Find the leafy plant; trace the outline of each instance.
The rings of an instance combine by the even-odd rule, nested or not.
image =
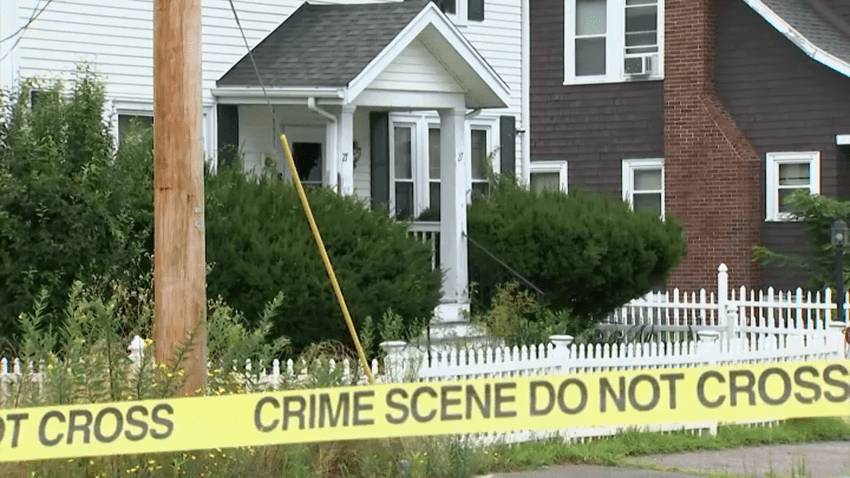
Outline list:
[[[593,323],[620,305],[644,294],[665,281],[686,250],[683,230],[673,218],[662,219],[650,214],[633,212],[625,202],[574,191],[568,194],[553,190],[533,191],[519,185],[514,177],[503,175],[494,179],[490,196],[479,196],[469,208],[469,238],[477,244],[470,245],[470,268],[480,290],[494,292],[496,285],[512,278],[504,266],[493,260],[479,245],[498,258],[542,291],[541,304],[555,312],[566,310],[587,324]]]
[[[547,344],[551,335],[566,334],[577,336],[585,332],[588,326],[586,322],[578,320],[565,310],[554,312],[542,306],[536,296],[520,287],[517,281],[512,281],[497,286],[490,310],[472,316],[472,321],[485,325],[492,336],[504,341],[506,346]]]
[[[764,265],[795,268],[806,273],[809,280],[808,287],[813,290],[821,290],[835,285],[834,264],[836,247],[832,245],[830,232],[832,223],[835,219],[842,219],[846,222],[850,222],[850,201],[843,201],[825,196],[809,194],[808,190],[797,190],[789,196],[788,201],[792,208],[792,218],[799,220],[808,232],[812,247],[812,254],[808,256],[789,254],[773,250],[761,245],[755,246],[753,250],[754,260]],[[850,262],[850,248],[844,248],[843,253],[845,291],[848,284],[847,266]]]
[[[226,171],[207,177],[206,192],[207,259],[213,264],[208,279],[208,292],[227,298],[229,304],[251,317],[259,316],[259,305],[271,299],[279,291],[285,291],[286,298],[280,305],[280,312],[271,331],[272,336],[290,336],[295,352],[322,341],[335,341],[350,344],[349,333],[319,255],[294,187],[273,177],[249,178],[234,172]],[[365,316],[379,317],[389,308],[402,317],[406,326],[414,322],[415,317],[429,317],[439,298],[440,272],[432,270],[430,247],[409,237],[406,224],[394,220],[382,213],[369,210],[355,198],[340,196],[327,188],[307,188],[307,194],[357,330],[361,330]]]
[[[83,66],[67,92],[60,83],[39,86],[38,101],[31,108],[29,100],[34,83],[24,83],[17,95],[0,98],[6,120],[0,123],[0,336],[10,340],[19,331],[16,319],[21,312],[28,311],[41,290],[46,289],[49,295],[41,300],[52,310],[61,310],[75,281],[103,286],[115,278],[129,284],[150,269],[153,222],[152,154],[150,134],[140,131],[127,133],[116,152],[107,123],[103,120],[104,86]],[[44,317],[47,322],[62,319],[53,315]]]

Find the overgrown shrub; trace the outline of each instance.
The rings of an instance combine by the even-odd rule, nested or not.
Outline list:
[[[128,283],[149,270],[153,224],[152,154],[150,134],[138,131],[125,136],[119,149],[115,151],[108,125],[103,119],[104,87],[89,71],[82,69],[68,92],[59,84],[39,89],[38,100],[32,108],[29,101],[32,84],[24,84],[16,96],[1,95],[0,128],[0,337],[8,340],[17,332],[16,319],[19,313],[27,311],[42,288],[48,288],[47,304],[51,310],[61,310],[75,280],[104,283],[117,277]]]
[[[271,177],[250,178],[231,171],[208,176],[206,184],[207,259],[212,268],[207,278],[209,295],[222,295],[230,304],[250,317],[257,315],[260,306],[282,290],[286,296],[271,335],[287,335],[298,350],[312,343],[331,340],[351,344],[349,333],[315,244],[299,199],[292,184]],[[380,317],[389,308],[411,325],[417,317],[429,317],[439,298],[440,273],[431,269],[429,246],[408,237],[406,224],[395,221],[383,213],[371,211],[354,197],[343,197],[326,188],[306,188],[310,203],[355,325],[360,329],[366,316]]]
[[[509,176],[496,177],[490,196],[477,198],[469,208],[469,236],[542,291],[542,304],[554,311],[568,310],[581,321],[593,322],[627,301],[645,294],[664,281],[685,252],[686,246],[682,228],[670,216],[665,220],[649,214],[633,212],[625,202],[581,192],[537,191],[526,189]],[[510,277],[503,267],[472,243],[469,250],[472,276],[483,290],[495,290],[495,286]]]
[[[496,290],[489,310],[472,316],[473,322],[484,324],[492,336],[501,340],[508,346],[548,344],[550,336],[558,334],[568,334],[576,337],[587,331],[588,322],[576,319],[568,310],[553,311],[542,306],[536,295],[520,287],[516,280],[495,286]]]
[[[800,221],[809,233],[812,246],[811,256],[794,255],[772,250],[762,245],[754,246],[754,259],[764,265],[795,268],[804,272],[808,278],[808,289],[821,290],[835,286],[835,249],[831,242],[831,226],[834,219],[843,219],[846,223],[850,223],[850,201],[843,201],[825,196],[809,194],[808,190],[801,189],[789,195],[788,201],[792,208],[792,217]],[[847,290],[848,280],[847,268],[850,264],[850,248],[844,248],[843,255],[845,291]]]

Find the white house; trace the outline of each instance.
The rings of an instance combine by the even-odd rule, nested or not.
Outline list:
[[[466,205],[474,188],[486,188],[485,170],[512,171],[527,180],[529,172],[528,109],[528,2],[523,0],[441,0],[438,5],[427,0],[311,0],[232,0],[256,64],[256,72],[228,0],[202,0],[203,136],[205,154],[212,163],[226,160],[226,151],[240,151],[246,171],[275,166],[283,178],[289,177],[278,135],[285,132],[293,148],[302,181],[336,188],[341,194],[354,195],[375,206],[385,203],[390,213],[415,218],[429,209],[440,208],[440,265],[444,272],[443,297],[437,314],[440,320],[454,323],[468,307],[467,276]],[[153,0],[1,0],[0,11],[0,88],[14,88],[22,78],[71,78],[80,62],[89,62],[106,80],[110,122],[119,134],[132,118],[153,116],[152,56]]]

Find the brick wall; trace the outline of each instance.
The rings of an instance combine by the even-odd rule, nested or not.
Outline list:
[[[687,290],[714,286],[718,263],[723,262],[729,266],[730,283],[736,285],[750,285],[759,283],[759,271],[751,259],[752,246],[758,243],[761,217],[760,188],[760,159],[750,142],[730,117],[715,94],[713,72],[715,58],[713,12],[715,0],[666,0],[665,36],[664,135],[665,180],[667,213],[677,218],[685,227],[688,237],[688,252],[670,279],[669,286]]]

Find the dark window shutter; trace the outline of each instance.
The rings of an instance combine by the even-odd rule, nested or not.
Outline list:
[[[500,116],[500,167],[502,173],[515,173],[516,156],[516,125],[514,116]]]
[[[484,0],[468,0],[468,20],[473,21],[484,21]]]
[[[388,207],[389,199],[390,176],[389,165],[390,156],[389,147],[389,113],[383,112],[371,112],[370,117],[370,124],[371,146],[370,150],[371,188],[371,199],[373,209],[381,206]]]
[[[218,164],[219,168],[225,168],[237,165],[239,161],[239,132],[238,109],[238,105],[217,105],[217,144]]]

